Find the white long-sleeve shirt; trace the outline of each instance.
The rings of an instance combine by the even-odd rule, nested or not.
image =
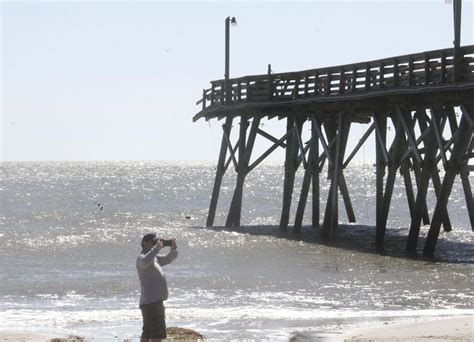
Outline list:
[[[163,256],[158,255],[158,253],[162,247],[158,244],[145,254],[143,252],[137,257],[136,266],[141,286],[140,305],[153,303],[162,300],[166,300],[168,297],[168,289],[166,279],[162,267],[170,263],[176,259],[178,254],[177,250],[171,250],[167,255]]]

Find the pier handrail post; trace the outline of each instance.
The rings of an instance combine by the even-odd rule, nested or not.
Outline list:
[[[268,77],[268,96],[269,100],[271,100],[273,96],[273,79],[271,75],[272,74],[271,65],[272,64],[268,64],[268,69],[267,73]]]

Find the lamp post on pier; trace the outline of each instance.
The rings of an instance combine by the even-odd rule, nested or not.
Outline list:
[[[229,104],[231,101],[231,91],[229,81],[229,73],[230,51],[230,26],[236,26],[237,22],[235,17],[230,17],[230,16],[225,19],[225,76],[225,95],[226,93],[225,100],[226,104]]]
[[[453,82],[460,81],[461,68],[462,64],[460,47],[461,27],[461,16],[462,0],[453,0],[453,5],[454,39],[453,43],[454,47],[453,61],[454,67],[453,78]]]
[[[228,147],[226,139],[230,134],[233,119],[232,116],[228,115],[223,126],[223,132],[221,145],[215,180],[206,225],[208,227],[213,226],[221,183],[226,170],[225,164]],[[224,83],[225,93],[225,103],[229,104],[231,100],[229,82],[229,69],[230,49],[229,45],[230,41],[230,26],[236,26],[237,22],[235,18],[230,16],[225,19],[225,79]]]

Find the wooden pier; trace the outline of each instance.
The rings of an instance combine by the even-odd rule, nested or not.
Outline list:
[[[224,119],[222,140],[207,222],[207,226],[213,226],[222,178],[232,162],[237,174],[235,188],[225,226],[240,226],[242,195],[246,176],[277,148],[285,148],[285,167],[280,228],[288,229],[296,171],[300,166],[305,169],[293,229],[297,234],[301,229],[309,191],[312,191],[312,227],[320,227],[324,236],[335,237],[338,225],[338,201],[341,194],[350,223],[356,221],[344,174],[344,170],[369,137],[373,136],[376,143],[376,245],[383,246],[391,199],[397,172],[403,176],[411,221],[406,247],[408,252],[416,252],[421,223],[431,224],[424,248],[424,255],[433,255],[441,227],[450,232],[451,226],[447,203],[457,174],[463,188],[471,226],[474,227],[474,205],[469,175],[474,169],[468,162],[474,157],[474,45],[470,45],[407,55],[360,63],[285,73],[273,73],[212,81],[211,88],[203,91],[202,98],[196,103],[203,107],[192,120]],[[286,120],[286,130],[281,137],[275,137],[261,129],[261,122],[266,119]],[[347,151],[347,143],[351,126],[361,123],[370,124],[353,151]],[[252,151],[257,137],[270,140],[273,144],[268,150],[251,162]],[[321,172],[328,161],[328,179],[330,186],[327,200],[320,199]],[[437,199],[431,218],[426,198],[431,179]],[[230,139],[233,121],[240,120],[238,139],[234,144]],[[302,142],[303,125],[311,125],[311,138],[306,142]],[[387,128],[390,120],[395,130],[394,141],[387,141]],[[320,223],[320,213],[323,209],[325,215]]]

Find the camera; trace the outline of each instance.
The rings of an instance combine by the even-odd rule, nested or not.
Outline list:
[[[163,247],[168,247],[166,246],[171,247],[172,245],[172,240],[162,240],[162,243]]]

